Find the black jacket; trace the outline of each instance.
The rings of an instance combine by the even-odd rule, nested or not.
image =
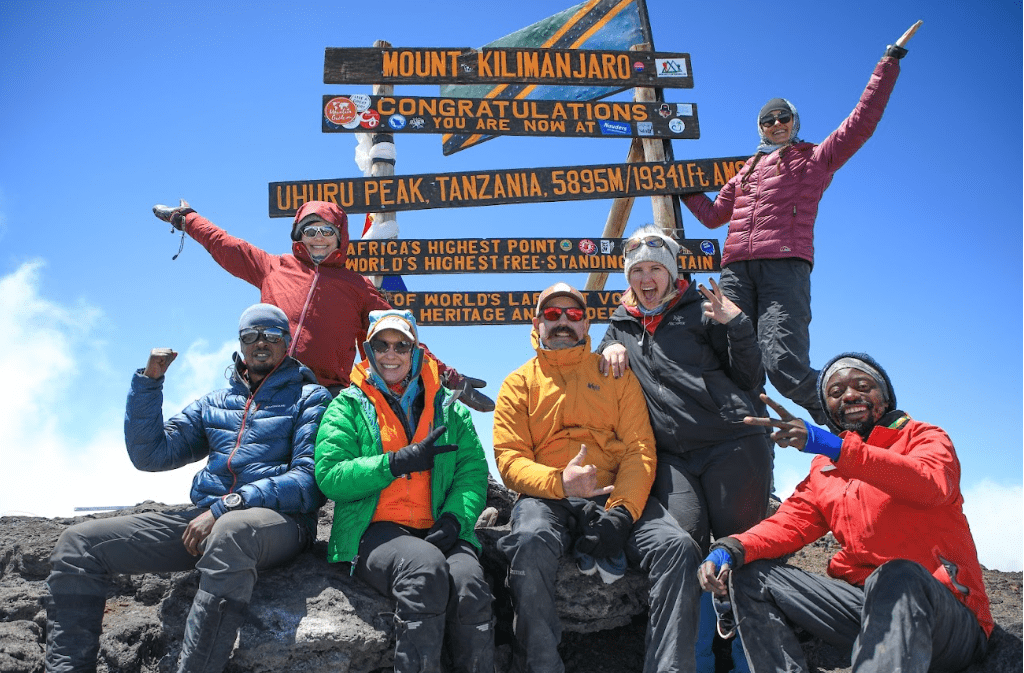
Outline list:
[[[597,351],[601,352],[612,343],[619,343],[626,347],[631,369],[639,379],[646,398],[658,452],[680,454],[740,437],[762,433],[762,428],[744,424],[741,419],[754,413],[753,399],[764,378],[764,371],[754,329],[749,317],[741,314],[726,326],[703,317],[702,297],[691,283],[675,304],[668,309],[653,334],[646,334],[640,320],[631,316],[622,305],[613,313],[609,327]]]

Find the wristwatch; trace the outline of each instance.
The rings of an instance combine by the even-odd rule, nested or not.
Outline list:
[[[242,497],[239,493],[235,493],[233,492],[223,496],[222,501],[226,509],[230,511],[243,508],[244,503]]]

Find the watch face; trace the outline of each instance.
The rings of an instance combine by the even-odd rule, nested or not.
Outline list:
[[[224,505],[229,509],[238,507],[242,505],[242,499],[239,493],[230,493],[224,497]]]

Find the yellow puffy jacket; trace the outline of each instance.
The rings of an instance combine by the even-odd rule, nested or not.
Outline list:
[[[615,485],[605,508],[625,505],[635,522],[644,510],[654,478],[656,464],[655,445],[645,399],[639,383],[631,370],[618,379],[600,374],[598,367],[600,356],[591,352],[589,335],[582,345],[567,349],[549,350],[540,347],[538,334],[534,329],[532,339],[538,355],[508,376],[503,382],[496,403],[493,426],[496,463],[506,486],[515,491],[532,496],[555,499],[565,497],[561,480],[563,468],[579,453],[582,444],[587,446],[586,463],[596,466],[598,487]]]

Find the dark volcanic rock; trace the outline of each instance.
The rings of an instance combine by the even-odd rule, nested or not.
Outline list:
[[[330,505],[320,513],[319,543],[288,566],[262,573],[227,673],[257,673],[286,670],[307,673],[380,673],[391,666],[393,645],[392,602],[324,561],[332,511]],[[558,573],[558,604],[565,631],[560,649],[568,673],[625,673],[642,671],[647,589],[646,578],[631,570],[624,579],[608,587],[595,577],[582,577],[570,562],[564,562]],[[184,621],[198,584],[197,572],[119,576],[107,602],[98,668],[99,672],[166,673],[173,670],[181,643]],[[83,519],[46,519],[27,517],[4,517],[0,519],[0,671],[15,673],[42,673],[45,636],[45,614],[41,604],[49,567],[48,557],[61,530]],[[996,625],[987,659],[967,673],[1018,673],[1022,670],[1021,573],[984,572]],[[510,658],[511,604],[504,588],[505,562],[494,543],[506,532],[513,495],[492,481],[487,503],[499,511],[495,525],[477,529],[485,548],[481,559],[496,595],[498,672],[507,671]],[[828,536],[792,556],[792,564],[820,573],[838,545]],[[805,645],[815,671],[833,673],[849,670],[849,661],[824,644],[810,639]],[[148,502],[118,514],[167,508]]]

